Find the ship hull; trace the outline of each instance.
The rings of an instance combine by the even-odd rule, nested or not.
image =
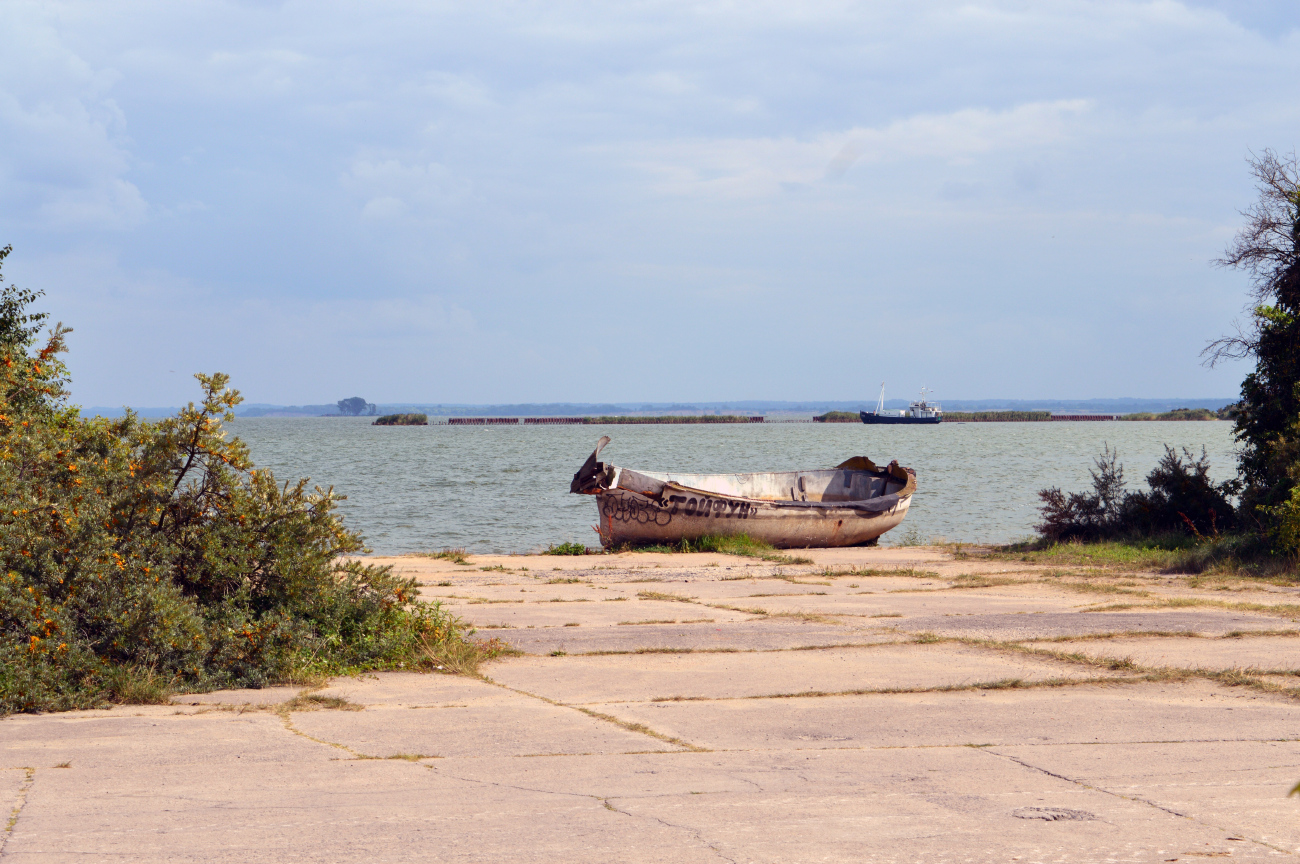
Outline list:
[[[942,416],[932,418],[900,416],[878,415],[871,412],[860,412],[861,423],[872,425],[879,424],[902,425],[934,425],[942,422]]]

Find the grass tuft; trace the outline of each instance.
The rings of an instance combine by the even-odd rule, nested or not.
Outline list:
[[[414,557],[421,557],[448,561],[455,564],[468,565],[471,563],[468,558],[467,552],[465,548],[445,548],[437,552],[414,552],[409,554]]]
[[[818,574],[823,578],[863,577],[861,578],[892,577],[927,579],[936,579],[941,578],[938,572],[926,570],[920,570],[914,567],[900,568],[860,568],[834,569],[828,567]]]
[[[469,675],[477,675],[480,663],[503,656],[514,656],[522,653],[497,637],[481,640],[464,636],[459,638],[435,640],[426,637],[421,639],[421,648],[427,663],[433,670]]]
[[[601,550],[593,550],[580,543],[572,542],[567,542],[559,544],[551,544],[539,554],[558,556],[577,556],[593,554],[600,554]]]
[[[363,710],[364,706],[353,703],[343,697],[327,696],[308,692],[304,692],[283,703],[280,707],[286,711],[338,710],[357,711]]]
[[[693,539],[686,538],[673,545],[658,544],[634,547],[629,547],[630,551],[666,553],[695,553],[704,552],[754,558],[775,563],[796,565],[815,564],[813,560],[805,556],[793,556],[781,553],[768,543],[745,534],[733,535],[706,535]]]

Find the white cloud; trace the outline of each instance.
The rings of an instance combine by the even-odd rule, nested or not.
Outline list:
[[[1293,0],[918,0],[908,3],[651,0],[634,4],[335,2],[9,0],[0,6],[0,223],[16,246],[15,279],[34,250],[52,260],[90,247],[137,269],[110,286],[94,263],[23,283],[79,300],[78,339],[103,330],[95,349],[105,370],[78,379],[106,389],[152,382],[153,354],[183,358],[168,368],[227,368],[292,402],[320,376],[382,376],[397,397],[428,398],[432,357],[471,398],[664,397],[853,393],[860,377],[855,332],[876,322],[927,319],[934,349],[895,362],[952,392],[1031,396],[1020,356],[1036,356],[1035,379],[1056,392],[1230,392],[1201,370],[1184,343],[1215,334],[1241,303],[1232,275],[1207,268],[1252,193],[1242,160],[1248,148],[1291,147],[1300,115],[1300,14]],[[720,353],[789,343],[789,321],[832,319],[837,336],[806,352],[770,352],[702,374],[692,348],[701,321],[728,321],[708,334]],[[586,334],[627,326],[654,333],[656,373],[631,379]],[[1125,345],[1087,365],[1060,354],[1051,334],[1061,319],[1086,343]],[[1159,316],[1142,304],[1172,291],[1198,298]],[[984,334],[1017,327],[1015,345],[989,352]],[[154,282],[174,288],[157,296],[122,286]],[[828,365],[845,370],[841,384],[823,374]]]
[[[95,70],[65,44],[56,30],[34,4],[10,3],[0,6],[0,141],[0,201],[4,201],[4,219],[12,224],[37,225],[61,231],[84,228],[121,229],[138,225],[148,208],[138,188],[127,177],[131,163],[124,116],[109,93],[116,76],[107,71]]]
[[[349,169],[340,179],[345,188],[366,201],[361,209],[362,218],[369,220],[392,220],[414,212],[421,216],[437,214],[468,198],[472,190],[471,182],[438,163],[414,160],[405,162],[397,158],[363,158],[355,159]]]
[[[790,184],[807,185],[826,179],[839,179],[857,163],[931,162],[952,166],[968,166],[981,157],[1031,152],[1044,146],[1063,143],[1085,132],[1088,115],[1093,106],[1090,100],[1073,99],[1020,105],[1007,110],[964,109],[946,114],[918,114],[878,128],[856,128],[806,139],[774,138],[691,140],[631,144],[628,148],[630,165],[655,177],[654,188],[661,194],[689,196],[758,197],[781,194]]]

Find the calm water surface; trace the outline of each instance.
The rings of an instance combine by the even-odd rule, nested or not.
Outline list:
[[[1098,422],[943,424],[935,426],[782,423],[743,425],[492,427],[374,427],[368,420],[349,418],[240,418],[228,428],[249,444],[255,461],[284,480],[305,477],[348,496],[341,508],[349,525],[360,530],[377,554],[461,547],[478,552],[525,552],[568,540],[597,545],[594,498],[568,494],[569,481],[603,433],[613,438],[602,459],[636,469],[712,472],[741,472],[829,468],[856,454],[883,464],[894,458],[917,471],[918,489],[905,523],[883,539],[886,544],[914,528],[921,538],[1003,543],[1029,535],[1037,519],[1037,490],[1054,485],[1070,491],[1088,488],[1091,463],[1105,442],[1118,448],[1130,488],[1138,487],[1163,453],[1162,443],[1208,452],[1216,480],[1232,476],[1235,463],[1230,422]]]

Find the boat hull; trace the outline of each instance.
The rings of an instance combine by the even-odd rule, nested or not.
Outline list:
[[[740,474],[704,474],[638,471],[599,461],[600,452],[610,441],[606,435],[572,479],[570,493],[594,495],[597,505],[600,537],[604,547],[666,545],[708,536],[744,534],[777,548],[835,547],[870,545],[904,519],[916,488],[915,472],[894,462],[883,468],[865,457],[854,457],[831,469]]]
[[[601,542],[605,547],[669,544],[711,536],[744,534],[778,548],[837,547],[869,545],[903,521],[910,504],[910,496],[899,499],[887,509],[876,513],[859,507],[731,498],[693,490],[684,490],[662,502],[629,490],[613,489],[596,493]]]
[[[860,412],[860,418],[862,423],[870,425],[884,424],[895,425],[934,425],[942,422],[942,417],[915,417],[880,415],[870,412]]]

